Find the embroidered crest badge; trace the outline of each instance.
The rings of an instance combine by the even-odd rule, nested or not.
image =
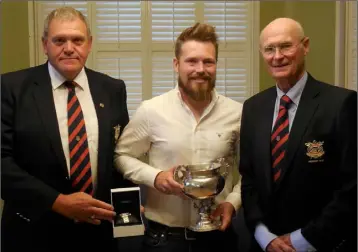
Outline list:
[[[313,159],[317,159],[322,157],[325,153],[323,146],[324,142],[325,141],[318,141],[314,140],[313,142],[308,142],[304,144],[307,146],[307,150],[306,155],[311,158]]]
[[[121,126],[119,125],[117,125],[113,127],[114,131],[114,138],[115,142],[117,142],[120,134],[120,130]]]

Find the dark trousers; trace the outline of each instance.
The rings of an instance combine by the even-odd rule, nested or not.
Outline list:
[[[237,237],[231,226],[224,232],[218,230],[206,232],[194,232],[184,228],[171,228],[155,222],[149,221],[147,230],[146,230],[143,242],[143,252],[219,252],[227,252],[231,251],[234,252],[238,251],[237,247]]]
[[[122,252],[117,249],[116,241],[113,237],[112,230],[109,222],[107,223],[103,223],[99,226],[90,224],[82,223],[75,224],[74,222],[64,219],[61,224],[54,222],[52,228],[51,225],[44,225],[43,223],[33,224],[18,226],[1,227],[1,251],[8,252],[22,252],[26,251],[47,252],[78,252],[82,251],[91,252],[103,251],[110,252]]]

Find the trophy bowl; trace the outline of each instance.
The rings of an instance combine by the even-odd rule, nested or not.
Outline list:
[[[193,225],[189,226],[189,229],[199,232],[215,230],[221,225],[221,220],[212,220],[210,217],[211,212],[214,205],[214,197],[222,191],[225,185],[226,173],[222,171],[222,164],[218,163],[201,163],[203,164],[187,165],[181,165],[176,168],[174,172],[174,180],[183,185],[183,193],[190,198],[194,200],[194,208],[198,209],[198,214],[199,216],[197,222]]]

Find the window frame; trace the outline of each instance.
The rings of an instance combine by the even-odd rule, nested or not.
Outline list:
[[[357,63],[357,54],[352,54],[352,50],[353,26],[354,24],[352,15],[354,9],[353,5],[358,3],[352,1],[342,2],[341,1],[336,3],[336,23],[335,32],[336,36],[335,43],[335,85],[338,86],[350,89],[357,90],[357,83],[354,84],[352,81],[353,75],[353,70],[352,66],[353,58],[354,56]],[[356,77],[356,83],[357,81],[357,75]]]

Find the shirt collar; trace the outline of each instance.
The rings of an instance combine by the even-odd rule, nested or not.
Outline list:
[[[54,90],[60,87],[66,80],[51,64],[52,63],[48,62],[48,67],[49,73],[51,80],[53,90]],[[74,80],[75,83],[82,89],[84,89],[84,85],[87,77],[85,72],[84,67],[83,67],[79,74],[78,74]]]
[[[301,78],[286,94],[292,101],[292,102],[298,106],[298,104],[304,88],[306,84],[308,76],[307,72],[305,71],[303,76]],[[278,88],[277,84],[276,83],[277,96],[280,100],[285,93],[282,90]]]

